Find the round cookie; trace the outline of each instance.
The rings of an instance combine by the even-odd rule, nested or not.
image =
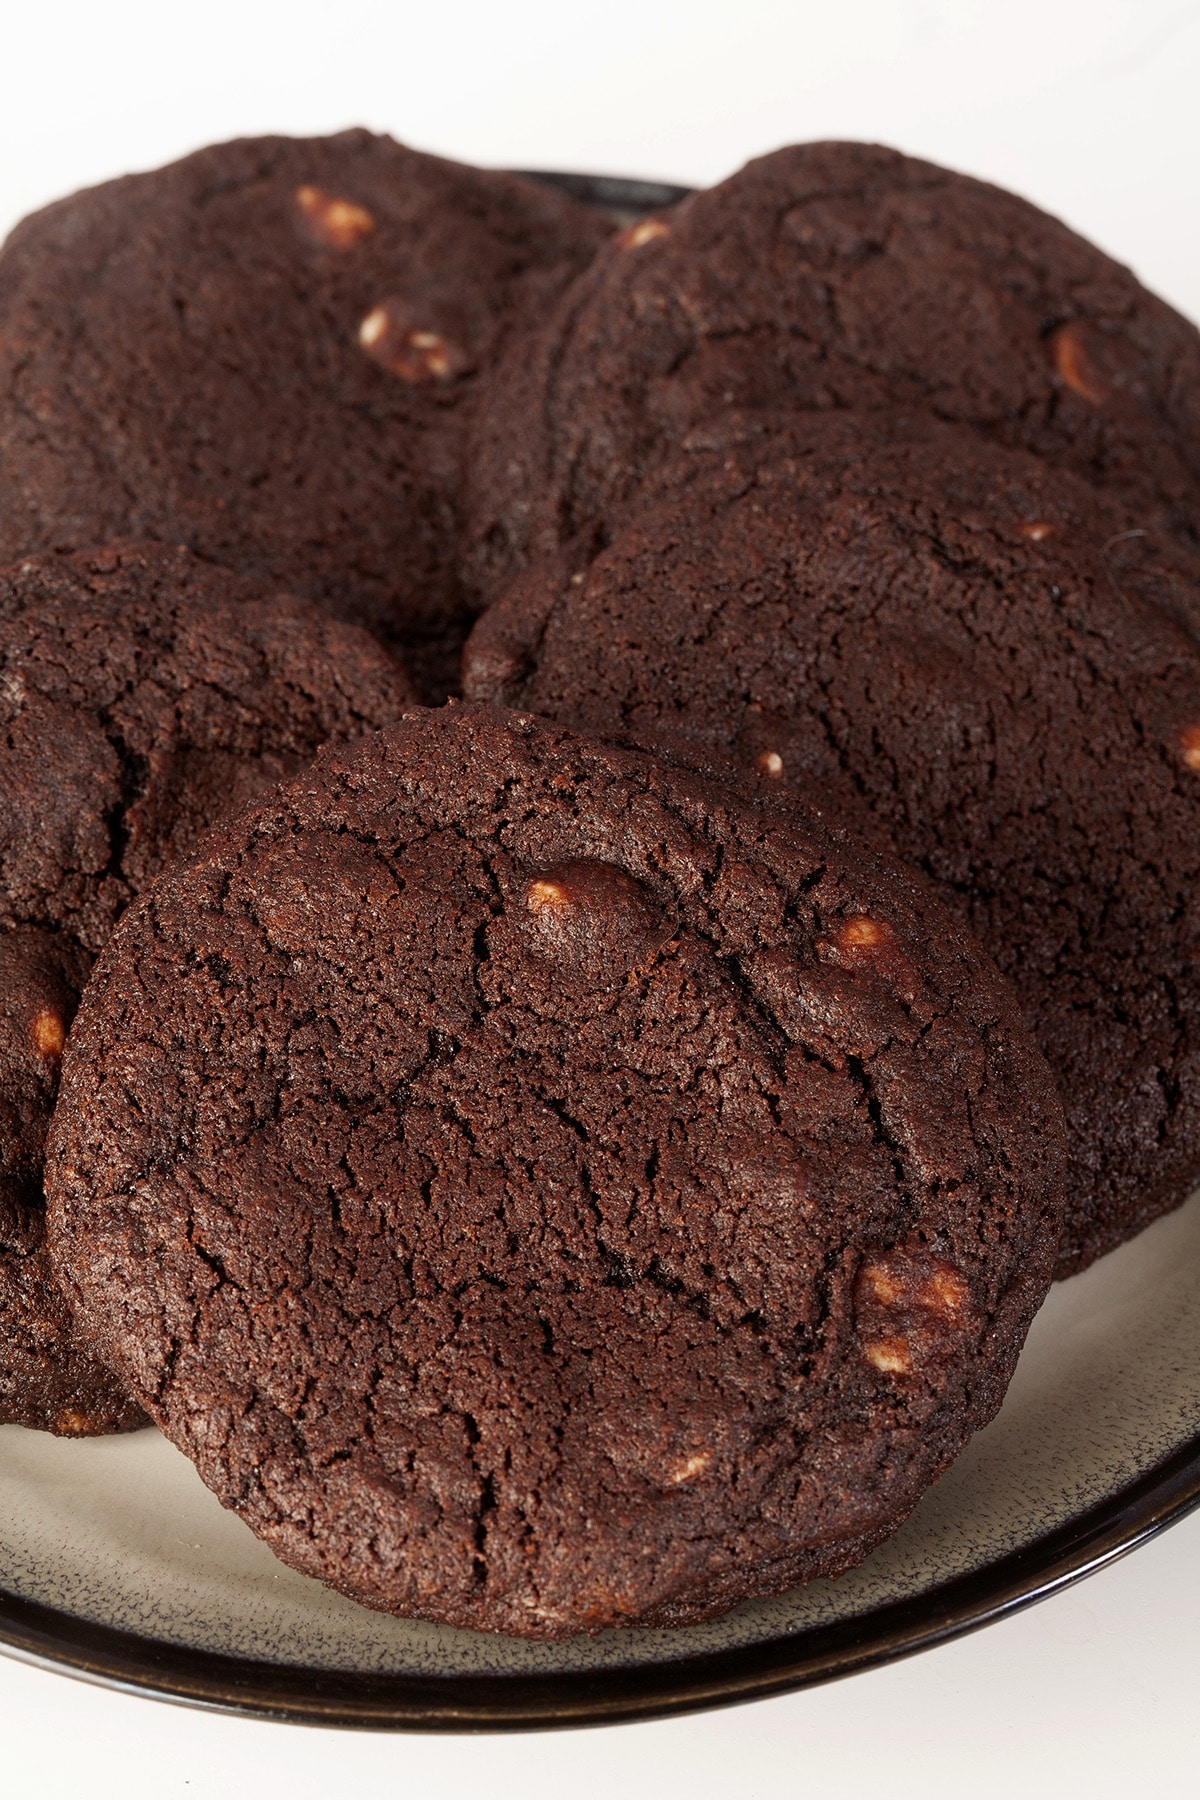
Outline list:
[[[787,408],[796,411],[895,406],[922,408],[1065,465],[1129,504],[1139,525],[1163,525],[1200,541],[1200,334],[1124,269],[1055,220],[1012,194],[884,148],[854,142],[794,146],[752,162],[731,179],[618,236],[563,296],[548,325],[528,341],[516,342],[489,389],[468,463],[471,579],[490,600],[525,563],[577,538],[603,542],[644,476],[695,422],[720,406]]]
[[[934,421],[873,414],[714,421],[658,478],[654,491],[585,574],[561,560],[530,570],[478,625],[464,655],[467,694],[529,707],[589,732],[672,748],[682,759],[729,757],[779,791],[818,783],[873,821],[885,844],[935,878],[1013,983],[1064,1096],[1075,1166],[1059,1273],[1069,1274],[1188,1196],[1200,1169],[1200,651],[1180,623],[1200,618],[1200,566],[1130,523],[1129,516],[1066,471]]]
[[[329,736],[352,736],[395,720],[414,696],[404,672],[363,630],[333,621],[313,606],[158,545],[124,544],[89,553],[51,553],[0,572],[0,1119],[0,1419],[77,1435],[145,1423],[120,1384],[93,1360],[52,1280],[42,1245],[41,1155],[65,1036],[90,964],[125,905],[213,822],[305,765]]]
[[[41,548],[139,536],[187,546],[217,562],[309,598],[407,648],[410,666],[434,690],[453,677],[467,613],[455,573],[462,427],[476,387],[514,317],[538,311],[590,257],[611,227],[603,214],[535,182],[425,156],[362,130],[327,138],[245,140],[205,149],[166,168],[85,190],[23,221],[0,252],[0,563]]]
[[[1064,1142],[1054,1086],[993,966],[931,892],[899,866],[866,860],[811,813],[774,824],[694,774],[581,740],[531,716],[452,706],[338,752],[211,838],[124,918],[88,989],[70,1042],[47,1161],[51,1242],[75,1303],[139,1398],[216,1492],[288,1561],[373,1607],[537,1638],[636,1622],[675,1625],[856,1562],[897,1523],[998,1403],[1056,1255]]]

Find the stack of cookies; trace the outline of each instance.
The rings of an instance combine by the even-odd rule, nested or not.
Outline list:
[[[74,1436],[156,1423],[281,1558],[374,1608],[543,1639],[620,1625],[679,1626],[862,1561],[995,1412],[1045,1291],[1187,1196],[1200,1160],[1200,335],[1099,252],[1013,196],[869,145],[799,146],[633,224],[538,181],[455,166],[358,131],[327,140],[236,142],[72,198],[23,223],[0,254],[0,1109],[0,1419]]]

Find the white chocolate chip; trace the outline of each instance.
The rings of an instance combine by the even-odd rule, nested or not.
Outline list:
[[[704,1473],[710,1467],[712,1460],[711,1451],[693,1452],[672,1470],[668,1479],[672,1485],[679,1485],[689,1481]]]
[[[555,910],[569,905],[572,901],[568,890],[561,883],[546,879],[538,879],[529,884],[525,897],[527,906],[536,913],[547,909]]]
[[[1068,323],[1055,332],[1052,340],[1055,365],[1060,378],[1075,393],[1093,405],[1099,405],[1108,398],[1109,387],[1089,356],[1082,329],[1077,323]]]
[[[854,950],[877,948],[888,940],[891,934],[886,925],[864,914],[847,920],[837,935],[837,941],[840,947]]]
[[[622,235],[620,241],[625,249],[638,249],[646,244],[670,235],[670,227],[664,220],[657,218],[647,218],[628,228]]]
[[[383,337],[388,328],[388,315],[382,307],[377,307],[370,312],[362,322],[359,329],[359,341],[362,346],[369,349]]]
[[[342,250],[348,249],[372,233],[375,228],[375,219],[368,209],[349,199],[328,194],[315,186],[305,185],[296,190],[295,198],[308,234],[326,247]]]
[[[358,342],[371,358],[391,373],[409,382],[444,381],[462,373],[468,366],[468,360],[457,347],[442,335],[427,328],[410,325],[401,312],[397,303],[384,301],[367,313],[358,327]]]
[[[38,1054],[48,1060],[57,1061],[61,1056],[65,1041],[65,1027],[61,1015],[52,1008],[42,1008],[33,1018],[31,1030],[32,1039]]]
[[[896,1374],[909,1374],[912,1368],[912,1359],[907,1341],[902,1338],[892,1338],[865,1345],[864,1353],[868,1361],[881,1372]]]
[[[943,1314],[953,1314],[961,1310],[969,1298],[969,1288],[964,1278],[948,1265],[942,1264],[924,1285],[918,1296],[919,1303],[928,1309]]]

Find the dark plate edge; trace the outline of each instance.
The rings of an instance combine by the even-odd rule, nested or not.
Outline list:
[[[694,191],[691,187],[665,182],[624,177],[602,176],[544,170],[515,170],[509,172],[556,188],[585,203],[605,207],[618,212],[638,214],[660,209],[677,203]]]
[[[95,1624],[0,1590],[0,1652],[31,1665],[132,1695],[276,1722],[359,1729],[477,1732],[568,1728],[648,1720],[779,1695],[854,1674],[941,1644],[1034,1605],[1126,1555],[1200,1507],[1200,1433],[1149,1471],[1062,1527],[969,1575],[846,1621],[750,1646],[646,1667],[540,1677],[425,1677],[371,1676],[242,1660],[167,1644]],[[512,171],[619,214],[639,214],[676,204],[694,190],[671,183],[540,170]]]
[[[136,1695],[279,1722],[378,1730],[503,1731],[576,1727],[650,1719],[768,1697],[849,1675],[948,1641],[1036,1603],[1106,1566],[1200,1507],[1200,1442],[1198,1435],[1155,1468],[1082,1515],[1019,1551],[919,1595],[825,1627],[759,1644],[646,1667],[532,1677],[416,1677],[365,1675],[255,1662],[154,1642],[0,1592],[0,1649],[27,1663]]]

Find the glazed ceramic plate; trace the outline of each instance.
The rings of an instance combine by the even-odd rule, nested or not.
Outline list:
[[[858,1570],[767,1601],[746,1603],[721,1619],[683,1631],[614,1631],[555,1645],[530,1644],[376,1615],[288,1569],[202,1486],[191,1465],[156,1432],[72,1443],[11,1426],[0,1428],[0,1639],[15,1655],[83,1677],[166,1698],[302,1722],[399,1728],[488,1729],[579,1724],[655,1715],[770,1694],[836,1676],[936,1643],[1046,1595],[1114,1559],[1200,1503],[1200,1193],[1184,1208],[1050,1295],[1034,1325],[1003,1408],[899,1531]],[[676,198],[681,190],[564,176],[561,184],[628,215]]]
[[[202,1486],[191,1465],[156,1432],[70,1442],[7,1425],[0,1432],[0,1635],[17,1654],[76,1674],[165,1697],[301,1721],[401,1727],[492,1728],[581,1723],[658,1714],[775,1692],[842,1674],[936,1642],[1045,1595],[1129,1549],[1200,1502],[1200,1193],[1187,1206],[1051,1294],[1034,1325],[1003,1408],[899,1531],[856,1571],[770,1600],[744,1604],[720,1620],[682,1631],[616,1631],[553,1645],[530,1644],[373,1614],[286,1567]]]

